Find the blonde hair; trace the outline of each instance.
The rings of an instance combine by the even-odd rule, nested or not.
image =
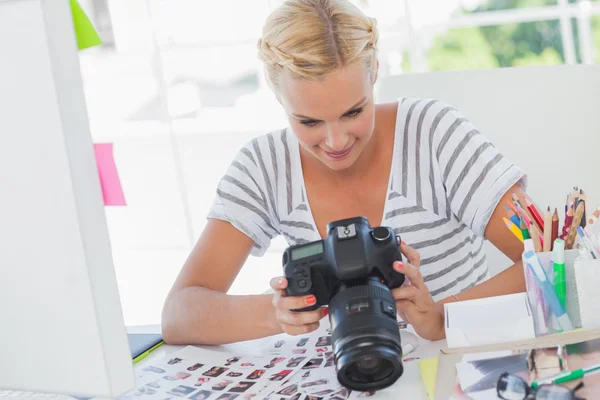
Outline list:
[[[262,38],[258,40],[259,57],[264,63],[267,80],[274,89],[278,88],[281,72],[287,68],[294,77],[310,80],[318,80],[336,68],[350,65],[356,62],[363,62],[369,72],[373,72],[376,64],[378,33],[375,19],[366,16],[348,0],[288,0],[270,14],[264,26]]]

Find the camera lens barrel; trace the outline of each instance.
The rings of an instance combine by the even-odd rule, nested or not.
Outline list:
[[[403,374],[401,338],[397,324],[395,301],[388,287],[375,279],[366,279],[362,283],[349,286],[342,285],[330,301],[329,309],[332,332],[332,342],[339,382],[349,389],[361,391],[376,391],[390,386]]]

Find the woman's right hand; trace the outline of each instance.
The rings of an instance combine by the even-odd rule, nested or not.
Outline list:
[[[328,310],[326,307],[312,311],[296,312],[291,310],[304,308],[316,304],[316,298],[314,295],[300,296],[286,296],[285,290],[288,283],[286,277],[277,277],[270,280],[270,285],[275,293],[273,297],[273,305],[275,309],[275,315],[277,322],[285,333],[292,335],[306,334],[315,330],[319,327],[319,321],[328,314]]]

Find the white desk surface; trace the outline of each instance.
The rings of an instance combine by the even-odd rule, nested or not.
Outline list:
[[[404,362],[404,372],[394,386],[386,391],[392,390],[402,395],[402,398],[414,400],[429,400],[421,376],[418,364],[418,360]],[[255,349],[263,346],[267,340],[270,341],[274,339],[272,337],[243,342],[219,346],[196,346],[217,351],[234,351],[234,352],[255,354]],[[438,356],[441,349],[446,346],[446,341],[442,340],[434,342],[429,342],[419,338],[419,344],[416,350],[405,356],[408,357],[417,357],[421,360]],[[162,345],[154,351],[147,357],[136,364],[136,368],[148,366],[155,362],[164,358],[185,346]],[[160,333],[160,325],[148,325],[144,326],[127,327],[128,333]],[[376,395],[372,399],[376,400],[380,397]]]

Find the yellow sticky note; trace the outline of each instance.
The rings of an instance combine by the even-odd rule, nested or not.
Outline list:
[[[91,22],[81,7],[77,0],[70,0],[70,4],[78,48],[80,50],[86,49],[94,46],[101,45],[102,41]]]
[[[424,383],[427,393],[430,399],[433,400],[434,398],[436,380],[438,365],[438,357],[427,359],[419,361],[419,366],[421,374],[422,379]]]

